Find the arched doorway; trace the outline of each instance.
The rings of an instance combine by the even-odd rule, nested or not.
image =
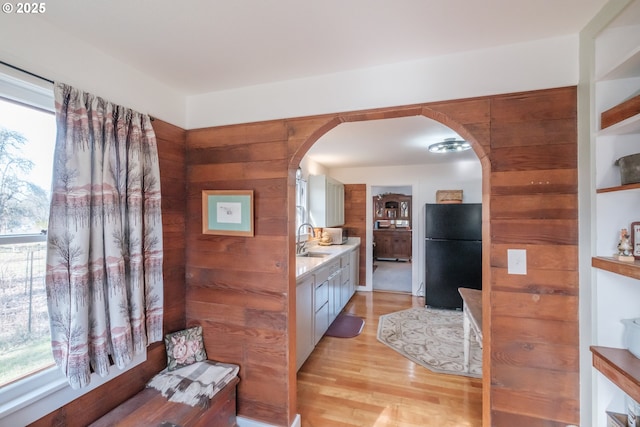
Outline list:
[[[482,168],[483,192],[483,218],[489,211],[488,182],[491,170],[490,165],[485,147],[489,147],[488,133],[484,132],[485,126],[477,127],[478,123],[473,121],[473,126],[469,126],[465,121],[465,108],[460,107],[449,110],[450,104],[440,104],[431,106],[401,107],[340,114],[336,116],[327,117],[324,121],[320,120],[316,125],[308,129],[308,135],[298,140],[297,148],[290,159],[289,170],[289,181],[290,195],[292,184],[295,189],[295,183],[293,178],[302,158],[312,145],[323,135],[335,127],[345,122],[362,121],[413,116],[422,116],[439,122],[450,128],[463,138],[471,143],[473,149],[480,160]],[[483,219],[483,306],[488,300],[487,296],[490,286],[489,250],[490,244],[489,221]],[[483,396],[483,413],[486,420],[489,409],[488,394],[490,386],[490,376],[487,372],[490,365],[487,357],[483,357]],[[288,209],[290,218],[295,218],[295,204],[290,197]],[[289,282],[290,293],[295,296],[295,279]],[[485,104],[486,111],[481,113],[488,125],[488,104]],[[482,349],[485,355],[490,354],[490,342]],[[291,348],[295,348],[295,337],[290,337]],[[295,372],[289,377],[295,379]],[[488,316],[486,309],[484,316]],[[472,116],[466,115],[466,119]]]
[[[461,139],[455,131],[439,122],[421,115],[372,120],[345,122],[323,134],[307,151],[301,161],[301,177],[327,174],[345,184],[348,191],[356,191],[356,198],[347,204],[344,228],[348,228],[351,236],[357,236],[361,239],[360,254],[360,290],[383,290],[412,293],[417,296],[424,293],[424,203],[433,203],[438,190],[453,188],[464,189],[465,203],[480,203],[482,199],[482,170],[478,157],[472,150],[443,154],[428,152],[426,146],[450,138]],[[386,213],[373,207],[386,202],[384,194],[400,194],[409,201],[409,216],[398,225],[384,221]],[[303,207],[296,214],[305,215]]]

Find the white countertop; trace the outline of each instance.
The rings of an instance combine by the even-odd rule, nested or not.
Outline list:
[[[349,252],[360,245],[360,237],[350,237],[345,244],[340,245],[322,246],[318,245],[317,242],[313,241],[308,242],[306,246],[307,251],[319,253],[320,252],[330,254],[325,257],[302,257],[296,256],[296,280],[300,279],[310,274],[320,267],[334,260],[345,253]]]

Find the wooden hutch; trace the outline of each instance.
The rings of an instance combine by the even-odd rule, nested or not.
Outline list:
[[[412,200],[412,196],[400,194],[384,194],[373,197],[373,211],[374,230],[373,232],[374,242],[374,259],[380,259],[411,260],[412,252],[411,235],[412,225],[411,220]]]

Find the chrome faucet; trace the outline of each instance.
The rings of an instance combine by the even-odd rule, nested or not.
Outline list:
[[[298,255],[304,253],[306,242],[300,242],[300,236],[302,227],[306,226],[310,227],[311,231],[312,237],[315,237],[315,231],[313,225],[307,222],[306,222],[302,224],[301,224],[298,228],[296,236],[296,254]]]

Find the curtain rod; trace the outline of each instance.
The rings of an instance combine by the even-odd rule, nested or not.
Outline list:
[[[56,83],[52,80],[31,72],[21,68],[0,60],[0,64],[4,65],[15,70],[19,71],[34,77],[52,84]],[[155,121],[155,117],[149,115],[149,117],[151,121]]]
[[[47,82],[53,84],[54,84],[54,81],[50,79],[41,76],[21,68],[5,62],[0,60],[0,64],[4,65],[15,70],[19,71]]]

